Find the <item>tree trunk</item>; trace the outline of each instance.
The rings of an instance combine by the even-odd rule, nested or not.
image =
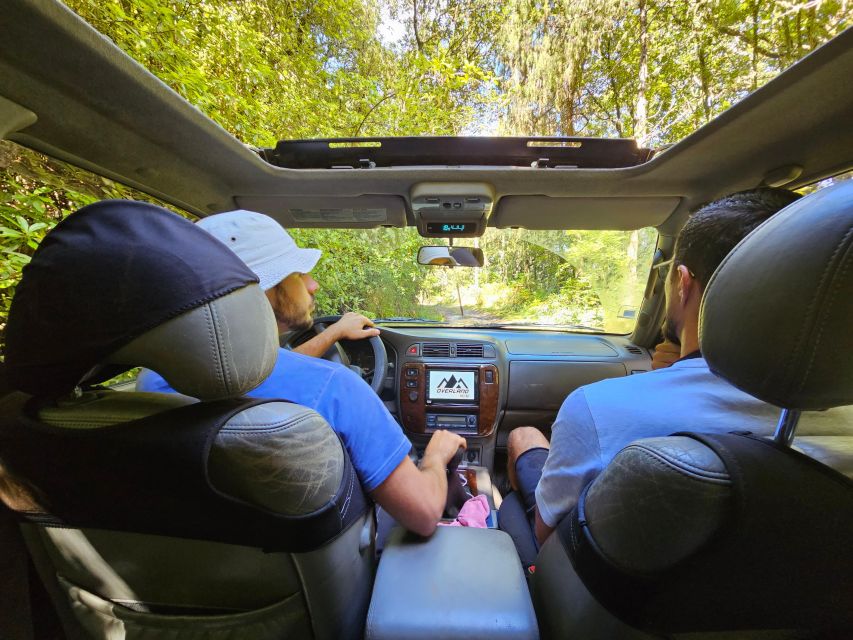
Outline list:
[[[418,51],[421,52],[423,51],[423,42],[421,38],[419,33],[417,0],[412,0],[413,18],[413,26],[414,36]]]
[[[637,285],[637,266],[639,250],[639,231],[635,230],[630,234],[627,250],[628,263],[627,267],[628,271],[627,282],[627,290],[631,296],[636,291]]]
[[[759,25],[759,4],[758,0],[753,0],[752,5],[752,48],[751,65],[752,69],[751,90],[754,91],[758,88],[759,79],[758,78],[758,71],[759,39],[758,35]]]
[[[646,0],[639,0],[640,53],[638,75],[638,85],[635,116],[634,136],[639,146],[643,147],[647,146],[649,141],[648,126],[648,12]]]
[[[709,82],[709,74],[704,46],[700,41],[697,45],[697,51],[699,67],[699,72],[702,95],[702,101],[704,120],[706,123],[710,121],[712,116],[711,105]]]

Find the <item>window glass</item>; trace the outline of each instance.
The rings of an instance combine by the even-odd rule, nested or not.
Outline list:
[[[581,331],[629,333],[634,327],[657,239],[656,229],[648,228],[632,231],[598,230],[533,231],[522,229],[488,229],[481,238],[456,240],[454,245],[477,247],[483,251],[485,262],[482,268],[420,266],[415,259],[422,245],[447,245],[447,240],[422,238],[414,228],[364,230],[292,229],[300,245],[321,248],[325,255],[313,273],[320,285],[316,299],[319,314],[336,314],[355,309],[373,317],[416,322],[440,322],[455,326],[521,325],[535,327],[559,327]]]

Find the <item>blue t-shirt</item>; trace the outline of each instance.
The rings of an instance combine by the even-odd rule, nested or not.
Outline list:
[[[357,374],[342,365],[279,348],[278,358],[272,372],[265,381],[246,395],[251,397],[285,399],[312,409],[324,417],[341,437],[363,487],[368,493],[381,485],[409,452],[411,444],[381,400]],[[137,381],[136,390],[151,392],[175,392],[157,372],[143,370]]]

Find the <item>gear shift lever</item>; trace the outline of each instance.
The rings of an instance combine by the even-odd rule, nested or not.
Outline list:
[[[447,468],[447,483],[448,487],[447,500],[444,512],[443,517],[451,519],[456,518],[462,506],[468,498],[463,486],[457,470],[465,451],[464,447],[459,447],[458,451],[448,463]]]

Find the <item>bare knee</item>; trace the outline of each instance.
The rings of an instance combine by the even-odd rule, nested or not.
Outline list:
[[[531,449],[538,448],[549,448],[549,442],[542,432],[538,429],[534,427],[518,427],[510,432],[507,443],[509,459],[513,460],[517,459],[523,453]]]

